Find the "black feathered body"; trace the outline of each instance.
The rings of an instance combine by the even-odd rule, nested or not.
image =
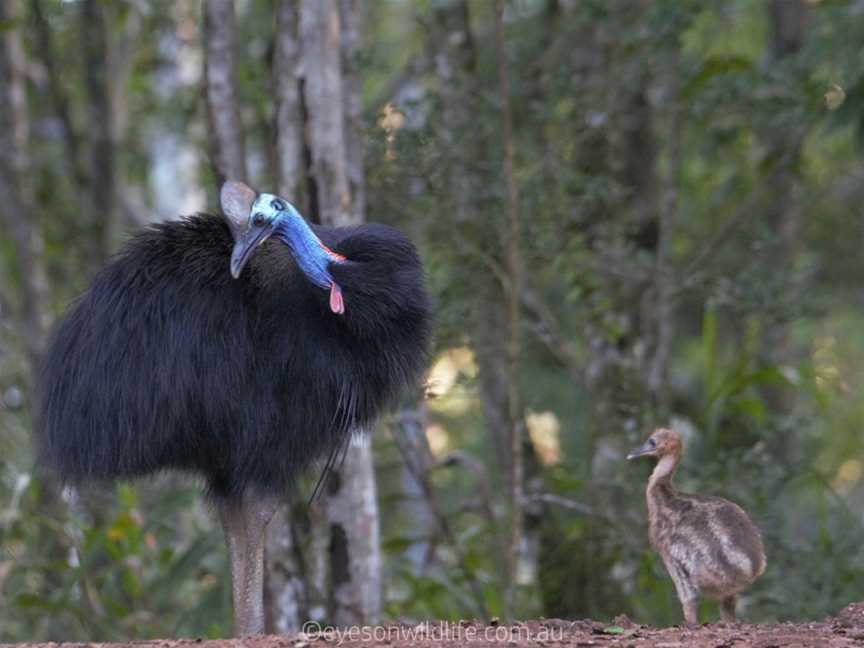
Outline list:
[[[228,271],[233,240],[227,224],[220,217],[201,215],[150,227],[132,239],[69,310],[52,339],[40,377],[40,403],[37,431],[40,459],[70,481],[135,477],[171,468],[202,474],[215,494],[231,498],[251,489],[263,494],[284,492],[304,466],[339,447],[354,430],[367,428],[401,389],[416,382],[425,363],[430,311],[421,266],[413,245],[399,232],[383,225],[365,225],[354,228],[314,228],[324,244],[348,259],[330,268],[342,289],[346,312],[341,316],[330,312],[327,292],[311,284],[299,270],[289,249],[280,240],[266,240],[236,281]]]

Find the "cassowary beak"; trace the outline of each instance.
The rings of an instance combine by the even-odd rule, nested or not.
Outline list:
[[[242,182],[228,179],[223,185],[220,192],[220,203],[235,242],[230,261],[230,273],[236,280],[257,246],[266,240],[272,232],[272,226],[269,222],[258,225],[251,223],[250,212],[257,195],[255,191]]]
[[[257,246],[263,243],[272,234],[272,228],[268,226],[261,227],[250,227],[236,239],[232,252],[230,264],[230,271],[233,278],[238,279],[241,272]]]
[[[631,460],[645,456],[652,456],[656,454],[656,444],[652,443],[651,438],[641,446],[631,451],[627,456],[627,460]]]

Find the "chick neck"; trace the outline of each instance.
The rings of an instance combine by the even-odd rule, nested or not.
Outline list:
[[[646,495],[649,511],[653,511],[664,502],[675,495],[676,491],[672,483],[672,479],[679,463],[681,459],[681,451],[677,450],[661,456],[654,469],[649,479],[646,491]]]

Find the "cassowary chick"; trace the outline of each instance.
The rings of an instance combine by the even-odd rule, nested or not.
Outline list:
[[[680,435],[671,429],[657,429],[641,447],[632,451],[627,458],[652,457],[658,460],[649,480],[646,492],[651,545],[660,555],[673,581],[688,625],[697,625],[697,605],[700,596],[719,600],[722,620],[735,621],[736,595],[754,582],[765,571],[766,559],[759,530],[745,512],[733,502],[720,498],[678,492],[671,482],[681,458],[683,449]]]

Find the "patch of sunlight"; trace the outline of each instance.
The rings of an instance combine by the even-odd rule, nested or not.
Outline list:
[[[718,4],[704,3],[704,7],[697,13],[681,37],[682,51],[688,55],[698,57],[708,63],[717,61],[742,60],[751,63],[757,62],[763,54],[769,26],[767,15],[761,3],[745,1],[732,1]]]
[[[439,458],[450,451],[450,440],[449,435],[443,426],[436,424],[431,424],[426,427],[425,432],[428,444],[432,453],[435,458]]]
[[[821,390],[829,390],[838,386],[843,387],[840,377],[840,370],[838,366],[837,339],[833,336],[818,336],[814,342],[812,354],[816,385]]]
[[[388,102],[383,107],[381,111],[381,116],[378,120],[377,125],[385,131],[386,150],[385,159],[389,160],[393,160],[396,156],[394,144],[397,131],[403,127],[405,122],[405,115],[395,107],[392,102]]]
[[[849,459],[841,464],[833,481],[832,487],[841,492],[847,492],[855,484],[859,481],[864,471],[864,466],[862,466],[862,462],[856,459]]]
[[[801,382],[801,376],[798,368],[788,365],[781,365],[778,370],[787,381],[792,385],[799,385]]]
[[[846,93],[842,87],[835,83],[830,86],[824,94],[824,100],[826,108],[831,111],[838,109],[845,101],[846,97]]]
[[[545,466],[557,465],[561,460],[560,422],[557,416],[550,411],[530,412],[526,415],[526,423],[531,441],[540,460]]]
[[[470,348],[464,346],[449,349],[441,353],[432,366],[427,383],[427,394],[433,398],[445,396],[452,390],[460,376],[474,377],[477,370],[473,352]]]

